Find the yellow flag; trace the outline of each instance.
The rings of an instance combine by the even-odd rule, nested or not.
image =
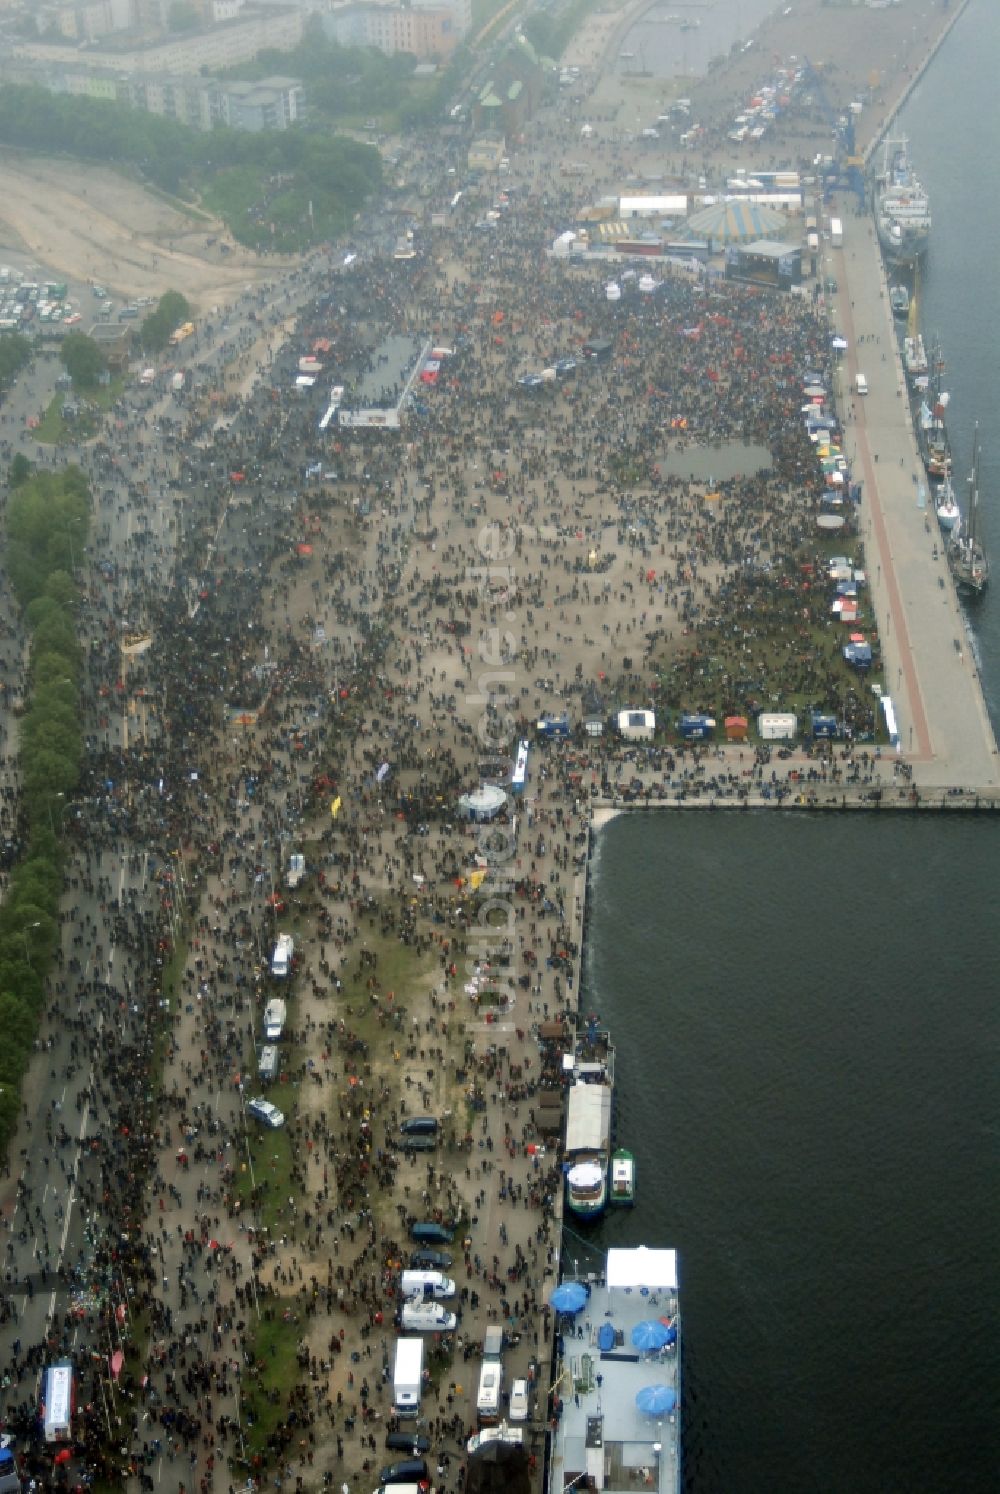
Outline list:
[[[342,807],[342,800],[340,796],[337,796],[331,803],[330,810],[332,818],[336,819]]]

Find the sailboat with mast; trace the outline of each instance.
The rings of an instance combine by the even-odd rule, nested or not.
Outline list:
[[[978,596],[986,589],[990,575],[990,563],[978,535],[979,479],[979,462],[980,452],[977,422],[974,436],[972,468],[969,479],[969,508],[966,522],[951,540],[948,549],[949,566],[959,592],[968,595]]]
[[[950,475],[952,463],[946,421],[946,414],[951,396],[941,388],[944,363],[939,344],[934,342],[929,361],[930,388],[927,392],[929,396],[921,398],[917,416],[917,430],[918,444],[927,473],[932,481],[940,482]]]

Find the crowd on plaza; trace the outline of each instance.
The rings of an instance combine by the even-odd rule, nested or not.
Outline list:
[[[390,1376],[398,1273],[415,1219],[450,1226],[462,1319],[424,1400],[437,1489],[456,1494],[475,1412],[465,1363],[491,1319],[521,1338],[522,1363],[547,1353],[546,1287],[556,1269],[559,1169],[543,1146],[538,1029],[574,1009],[591,794],[736,792],[770,772],[765,758],[717,763],[701,748],[626,749],[609,737],[533,750],[525,801],[495,829],[514,849],[499,865],[489,834],[460,823],[456,802],[555,704],[574,712],[588,687],[611,706],[652,702],[658,652],[740,603],[755,611],[746,578],[809,548],[823,484],[800,417],[803,372],[831,376],[829,327],[812,299],[730,284],[718,276],[665,266],[651,294],[623,275],[621,300],[607,300],[603,275],[546,257],[560,203],[531,189],[510,192],[491,232],[474,233],[471,217],[421,239],[414,260],[323,251],[203,324],[189,346],[194,388],[179,400],[142,388],[125,394],[100,440],[69,453],[89,477],[95,509],[78,623],[86,661],[87,771],[64,817],[71,851],[62,940],[7,1213],[2,1419],[39,1488],[123,1479],[193,1494],[245,1483],[371,1489],[392,1417]],[[296,920],[298,956],[285,1080],[296,1089],[287,1174],[247,1185],[247,1112],[272,938],[282,918]],[[330,388],[377,374],[386,341],[401,333],[448,347],[436,385],[415,384],[402,433],[318,428]],[[37,1436],[39,1370],[65,1356],[78,1368],[80,1412],[71,1459],[56,1465]],[[260,1323],[295,1325],[298,1376],[266,1394],[274,1412],[263,1440],[246,1418],[267,1378]],[[755,448],[768,458],[715,481],[674,474],[685,454]],[[394,1145],[403,1118],[418,1107],[445,1117],[437,1153],[406,1155]],[[413,990],[385,991],[374,950],[397,942],[413,956]],[[310,892],[296,906],[281,885],[288,850],[309,847]],[[483,941],[480,906],[493,893],[508,907],[502,937]],[[323,376],[310,391],[295,387],[296,360],[322,343]],[[518,376],[563,358],[576,364],[567,377],[525,390]],[[487,1012],[466,987],[488,960],[499,1007]],[[43,466],[66,458],[22,436],[9,444]],[[5,685],[23,687],[24,666],[11,639]],[[593,338],[612,339],[606,364],[583,356]],[[876,767],[866,756],[849,769],[865,782]],[[805,663],[782,664],[796,686]]]

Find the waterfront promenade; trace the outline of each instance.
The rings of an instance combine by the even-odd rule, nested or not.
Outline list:
[[[929,485],[920,459],[888,299],[886,279],[870,216],[844,218],[844,248],[829,252],[830,267],[841,288],[836,300],[836,317],[849,344],[839,393],[848,453],[863,489],[862,521],[869,575],[885,660],[884,685],[896,704],[902,750],[914,769],[914,781],[927,786],[995,787],[998,782],[997,750],[962,612],[949,571]],[[859,371],[868,379],[869,393],[863,398],[854,393]]]

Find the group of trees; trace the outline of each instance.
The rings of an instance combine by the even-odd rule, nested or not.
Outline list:
[[[60,357],[77,390],[94,389],[107,367],[106,358],[96,341],[86,334],[74,331],[64,337],[60,346]]]
[[[22,787],[19,824],[19,858],[12,870],[7,895],[0,909],[0,1016],[6,1041],[0,1045],[0,1150],[5,1150],[16,1127],[20,1105],[20,1083],[30,1057],[45,998],[45,980],[60,939],[59,902],[64,884],[59,830],[64,809],[79,779],[83,748],[78,709],[82,660],[76,629],[77,590],[72,571],[86,542],[90,512],[89,490],[82,472],[73,466],[60,473],[35,473],[24,457],[12,464],[6,526],[6,569],[31,636],[30,685],[19,727],[19,758]]]
[[[141,325],[141,340],[145,349],[150,352],[158,352],[167,347],[171,334],[191,317],[191,308],[186,298],[177,291],[169,291],[160,297],[156,309],[145,318]]]
[[[401,124],[412,112],[422,113],[427,106],[442,109],[437,96],[442,87],[452,88],[451,80],[442,86],[442,74],[452,72],[452,63],[431,79],[413,77],[418,60],[408,53],[385,54],[373,47],[345,47],[327,37],[317,16],[308,22],[303,40],[290,51],[265,50],[252,62],[231,71],[234,78],[262,78],[276,73],[301,78],[305,86],[309,114],[332,122],[350,120],[361,122],[369,115],[394,118]]]
[[[235,216],[226,220],[235,237],[253,246],[272,246],[274,238],[267,209],[278,183],[294,185],[302,204],[303,243],[347,224],[381,180],[381,162],[377,150],[352,139],[296,129],[258,134],[221,128],[208,134],[116,102],[55,94],[31,85],[10,84],[0,88],[0,143],[129,167],[160,188],[177,193],[212,195],[210,189],[234,173],[252,184],[253,212],[248,212],[241,196],[235,203]],[[305,210],[312,202],[313,215]]]
[[[17,332],[0,333],[0,388],[8,387],[13,381],[18,373],[30,362],[32,355],[32,346],[30,340]]]

